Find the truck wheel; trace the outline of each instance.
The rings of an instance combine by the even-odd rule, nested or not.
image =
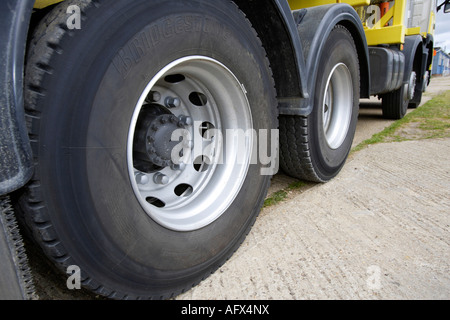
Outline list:
[[[318,182],[326,182],[335,177],[341,170],[348,156],[355,133],[359,107],[359,68],[357,51],[352,37],[348,30],[341,26],[335,26],[325,44],[318,69],[315,88],[314,107],[312,114],[307,117],[287,116],[280,116],[280,164],[283,170],[290,175],[300,179]]]
[[[68,266],[75,265],[80,268],[83,286],[97,293],[115,299],[168,298],[187,290],[213,272],[229,258],[242,242],[258,215],[272,177],[259,174],[263,165],[252,158],[253,135],[247,135],[244,142],[226,138],[227,130],[256,130],[277,128],[276,112],[276,96],[273,79],[264,49],[245,17],[231,1],[188,0],[184,1],[166,0],[66,1],[48,16],[34,36],[27,63],[26,103],[32,141],[37,165],[34,177],[20,201],[26,220],[44,251],[65,273]],[[79,30],[69,30],[65,27],[67,7],[72,4],[81,5],[83,19]]]
[[[382,107],[383,117],[387,119],[398,120],[403,118],[406,114],[411,100],[415,96],[416,86],[416,72],[410,72],[409,82],[403,84],[400,88],[395,91],[382,95]]]
[[[414,96],[414,98],[409,102],[409,106],[408,107],[413,109],[418,108],[421,103],[423,94],[423,91],[419,90],[416,89]]]
[[[409,102],[409,108],[418,108],[420,105],[422,101],[423,93],[426,92],[427,87],[429,82],[429,71],[426,71],[421,86],[419,82],[418,82],[416,86],[413,99]]]

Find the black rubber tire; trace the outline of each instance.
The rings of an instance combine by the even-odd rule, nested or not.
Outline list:
[[[422,79],[422,81],[417,81],[413,99],[409,102],[409,106],[407,107],[414,109],[419,107],[422,101],[423,93],[427,91],[426,90],[430,83],[430,71],[424,70],[421,73],[420,70],[422,64],[416,61],[415,60],[414,67],[414,71],[418,74],[423,74]]]
[[[349,31],[342,26],[338,25],[331,32],[325,44],[318,68],[314,101],[314,109],[309,117],[291,116],[280,116],[280,167],[289,175],[304,180],[316,182],[326,182],[334,178],[341,170],[344,165],[350,151],[354,137],[359,109],[360,88],[358,55],[354,41]],[[330,148],[326,140],[322,122],[321,106],[323,102],[327,81],[333,67],[339,63],[345,64],[349,70],[352,78],[353,88],[353,100],[351,122],[345,140],[340,147],[334,150]]]
[[[387,93],[382,95],[382,112],[385,119],[397,120],[401,119],[406,115],[409,104],[409,99],[407,99],[405,91],[407,86],[403,85],[395,91]]]
[[[405,96],[404,90],[405,86],[403,84],[402,87],[392,92],[386,93],[388,94],[383,94],[381,99],[382,101],[382,111],[384,119],[390,119],[395,120],[402,119],[406,114],[409,104],[409,100],[405,100],[404,96]]]
[[[410,99],[407,91],[409,86],[404,82],[401,87],[395,91],[384,94],[381,96],[382,102],[382,107],[383,117],[387,119],[395,120],[399,120],[403,118],[406,114],[409,108],[416,107],[420,104],[422,96],[422,88],[419,89],[417,84],[414,90],[413,99]],[[411,69],[407,74],[409,78],[416,75],[415,71]]]
[[[98,294],[116,299],[163,299],[172,297],[194,286],[224,263],[240,245],[256,219],[266,195],[272,177],[260,175],[261,163],[251,165],[240,192],[225,213],[208,226],[193,232],[178,232],[169,230],[156,223],[144,212],[132,190],[128,174],[126,151],[129,126],[137,100],[150,79],[168,63],[189,55],[204,55],[219,61],[228,67],[245,86],[253,117],[253,126],[255,130],[277,128],[275,88],[268,61],[260,40],[246,18],[232,1],[186,0],[137,0],[97,1],[65,1],[54,9],[36,31],[31,45],[27,63],[25,102],[36,166],[35,175],[19,202],[28,224],[45,253],[65,272],[68,266],[77,265],[81,268],[82,285]],[[83,18],[81,30],[68,30],[66,8],[73,3],[80,6]],[[145,27],[154,37],[148,47],[136,46]]]
[[[423,94],[425,91],[428,84],[428,76],[426,80],[427,82],[426,86],[423,82],[424,81],[423,79],[422,83],[418,82],[415,89],[414,96],[412,100],[410,100],[409,105],[408,107],[414,109],[419,107],[422,101]],[[415,72],[418,73],[418,71]]]
[[[423,91],[416,88],[416,90],[414,94],[414,98],[410,101],[408,107],[413,109],[418,108],[421,103],[423,94]]]

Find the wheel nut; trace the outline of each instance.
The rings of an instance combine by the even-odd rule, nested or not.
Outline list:
[[[166,98],[165,104],[167,108],[176,108],[180,106],[181,104],[181,100],[179,98],[173,97],[170,97]]]
[[[161,94],[157,91],[154,91],[150,92],[147,98],[150,102],[157,102],[161,100]]]
[[[185,125],[190,126],[193,124],[193,121],[191,117],[189,116],[187,116],[181,115],[179,118],[181,122]]]
[[[136,178],[136,182],[141,185],[146,185],[149,181],[149,180],[148,176],[142,173],[137,173],[135,177]]]
[[[163,185],[167,185],[169,182],[169,178],[165,175],[161,173],[156,173],[153,179],[155,184]]]
[[[171,167],[172,170],[177,171],[182,171],[186,168],[186,164],[185,163],[181,163],[179,164],[173,164]]]

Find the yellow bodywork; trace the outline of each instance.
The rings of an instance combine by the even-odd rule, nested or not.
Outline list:
[[[407,28],[405,24],[406,4],[407,0],[396,0],[386,14],[377,22],[372,26],[367,26],[363,20],[368,46],[375,46],[381,44],[400,44],[404,43],[406,35],[411,35],[420,34],[424,37],[426,37],[427,33],[433,33],[435,17],[434,12],[431,12],[430,22],[428,32],[421,32],[420,27],[411,28]],[[338,3],[346,3],[354,7],[359,12],[366,9],[372,2],[369,0],[287,0],[292,10],[294,10],[323,5]],[[35,3],[34,8],[41,9],[64,0],[36,0]]]
[[[367,42],[369,46],[376,46],[382,44],[403,44],[405,40],[405,35],[414,35],[419,34],[426,38],[427,33],[433,34],[434,28],[435,15],[432,9],[428,29],[425,33],[420,27],[406,28],[405,20],[407,0],[400,0],[390,1],[391,6],[387,13],[372,25],[368,26],[362,17],[366,15],[367,6],[381,1],[359,0],[288,0],[291,9],[294,10],[321,5],[337,3],[346,3],[354,7],[359,14],[363,21]]]
[[[370,46],[384,43],[387,44],[393,44],[404,43],[405,39],[406,31],[406,27],[404,23],[404,19],[406,8],[406,0],[397,0],[387,13],[371,28],[365,27],[365,31],[368,45]],[[392,25],[388,25],[388,23],[392,18]],[[420,34],[420,27],[419,32]]]
[[[34,8],[39,9],[41,9],[59,2],[61,2],[64,0],[36,0],[34,6]]]
[[[308,0],[288,0],[290,6],[292,10],[295,10],[310,7],[316,6],[323,5],[338,3],[346,3],[354,7],[359,6],[369,5],[370,4],[370,0],[343,0],[345,1],[337,0],[312,0],[314,1]]]

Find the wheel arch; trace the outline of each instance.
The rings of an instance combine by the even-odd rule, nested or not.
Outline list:
[[[366,40],[364,31],[360,25],[354,21],[348,20],[343,20],[338,23],[342,25],[349,30],[352,35],[355,42],[356,47],[360,63],[360,92],[361,98],[370,98],[370,89],[371,85],[370,80],[370,63],[369,59],[367,42]]]
[[[315,80],[318,62],[322,53],[323,46],[333,28],[337,25],[342,25],[350,32],[354,40],[360,62],[361,86],[361,97],[369,97],[370,87],[368,48],[364,30],[356,11],[349,4],[334,4],[308,8],[304,19],[299,26],[299,30],[300,38],[311,42],[310,48],[303,53],[307,58],[306,63],[309,67],[308,74],[308,80],[311,87]]]
[[[272,70],[278,97],[279,106],[281,110],[292,106],[299,107],[302,99],[309,98],[310,94],[307,88],[307,83],[306,70],[301,41],[298,36],[297,24],[290,8],[286,0],[234,0],[239,9],[244,13],[256,31],[266,51]]]
[[[307,85],[307,89],[311,99],[304,99],[300,108],[296,110],[292,109],[286,114],[306,116],[310,114],[314,107],[313,100],[318,69],[319,60],[323,52],[324,45],[329,35],[335,26],[341,25],[349,31],[353,38],[356,47],[359,60],[360,74],[360,96],[367,99],[370,95],[370,72],[368,47],[363,27],[356,12],[349,4],[339,4],[325,5],[294,11],[294,15],[295,19],[298,23],[298,30],[299,38],[302,44],[303,55],[305,58]]]
[[[419,35],[412,36],[406,36],[405,41],[403,52],[405,56],[405,70],[414,70],[414,66],[422,65],[422,56],[425,52],[425,47],[423,43],[423,38]],[[404,81],[409,80],[410,75],[409,71],[405,73]]]
[[[0,95],[0,145],[2,152],[0,152],[0,195],[9,193],[22,187],[31,178],[33,171],[31,148],[25,122],[23,98],[23,79],[24,63],[28,30],[34,3],[34,0],[15,1],[8,0],[0,2],[0,60],[5,63],[0,64],[0,73],[2,77]]]
[[[412,39],[406,40],[412,43],[412,45],[409,45],[406,54],[412,62],[412,70],[417,73],[417,87],[422,88],[426,79],[424,77],[427,71],[429,71],[433,58],[433,35],[428,34],[426,38],[418,37],[413,37]]]
[[[434,39],[433,35],[429,34],[428,34],[426,39],[425,41],[426,49],[428,52],[427,66],[427,70],[429,70],[431,66],[433,61],[434,45]]]

